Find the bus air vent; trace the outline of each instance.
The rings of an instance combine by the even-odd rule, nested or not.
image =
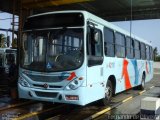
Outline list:
[[[36,91],[35,94],[39,97],[46,97],[53,98],[57,97],[57,94],[59,93],[51,92],[42,92]]]
[[[49,88],[56,89],[62,88],[64,86],[61,86],[49,85]],[[33,84],[33,86],[41,88],[44,88],[44,85],[37,84]]]
[[[47,76],[39,75],[35,75],[25,74],[32,80],[38,82],[59,82],[63,81],[63,80],[68,78],[70,76],[61,77],[63,76]]]

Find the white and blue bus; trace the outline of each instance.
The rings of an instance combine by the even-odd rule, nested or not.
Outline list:
[[[20,64],[18,86],[20,98],[32,99],[37,100],[72,104],[85,105],[94,101],[100,100],[104,105],[108,103],[113,95],[131,88],[137,86],[142,89],[144,88],[146,82],[150,81],[153,76],[153,68],[152,47],[150,43],[134,35],[129,33],[114,25],[86,11],[61,11],[57,12],[51,12],[35,15],[28,17],[24,25],[20,51]]]

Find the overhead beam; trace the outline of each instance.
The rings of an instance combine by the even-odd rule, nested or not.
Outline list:
[[[140,20],[143,20],[147,18],[150,19],[159,19],[160,17],[160,8],[153,8],[155,9],[151,8],[147,8],[145,9],[141,9],[133,10],[132,15],[132,19],[134,20],[138,20],[136,19]],[[112,13],[108,12],[102,15],[99,16],[101,17],[108,20],[109,21],[126,21],[131,19],[131,11],[129,10],[124,11],[126,12],[122,11],[117,11],[119,12],[115,11],[112,11]]]
[[[14,31],[11,29],[6,29],[0,28],[0,31],[10,32],[14,32],[16,34],[19,32],[14,30]]]
[[[19,10],[20,6],[20,3],[22,2],[21,10],[25,11],[29,11],[29,13],[28,15],[45,12],[51,11],[68,10],[85,10],[90,12],[94,14],[110,21],[117,21],[126,20],[130,20],[131,16],[130,7],[130,0],[114,0],[110,1],[104,0],[14,0],[16,1],[15,14],[19,16],[20,14]],[[134,20],[143,19],[155,19],[160,18],[160,9],[159,11],[160,1],[158,0],[132,0],[133,2],[133,18]],[[11,13],[12,14],[13,13],[12,8],[13,4],[13,0],[2,0],[0,4],[0,12],[2,11]],[[23,11],[23,15],[24,19],[26,17]],[[21,1],[21,2],[17,2],[17,1]]]
[[[91,0],[23,0],[22,3],[23,7],[26,8],[33,8],[31,9],[36,8],[40,8],[52,6],[56,6],[69,4],[76,3],[84,2],[93,1]]]

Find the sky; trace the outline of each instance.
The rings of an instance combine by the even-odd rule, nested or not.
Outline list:
[[[12,18],[12,14],[4,13],[5,12],[1,13],[0,14],[0,28],[7,29],[8,29],[12,28],[11,21],[12,23],[12,19],[8,19],[5,18]],[[6,35],[7,37],[7,32],[0,31],[0,33],[2,33]],[[11,40],[12,33],[10,32],[8,32],[8,34],[10,37]],[[18,19],[16,18],[15,21],[16,22],[18,22]],[[14,16],[16,17],[17,17],[18,16]],[[2,19],[7,19],[5,20]],[[17,28],[16,26],[15,28]]]
[[[142,20],[132,21],[132,33],[139,37],[144,39],[148,41],[148,42],[152,41],[151,42],[153,46],[153,47],[157,47],[158,49],[159,55],[160,53],[160,19],[151,19],[149,20]],[[0,23],[0,28],[3,28],[8,29],[13,27],[11,25],[12,19],[5,20],[1,20],[2,19],[8,18],[12,18],[12,15],[7,13],[0,13]],[[120,22],[112,22],[112,24],[114,24],[128,31],[130,31],[130,21],[122,21]],[[6,32],[4,32],[0,31],[0,33],[4,33],[6,36]],[[17,17],[15,21],[18,21]],[[8,34],[11,36],[11,33]]]

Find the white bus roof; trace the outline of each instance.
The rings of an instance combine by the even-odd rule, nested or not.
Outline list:
[[[60,11],[48,12],[39,14],[33,15],[27,18],[34,17],[44,15],[59,13],[75,13],[79,12],[84,14],[85,18],[85,19],[94,21],[95,22],[109,28],[121,33],[126,35],[127,36],[131,36],[129,35],[133,36],[131,37],[139,41],[149,45],[152,46],[150,45],[152,44],[147,41],[133,34],[130,34],[131,33],[127,31],[111,23],[110,23],[107,21],[95,15],[93,15],[93,14],[86,11],[80,10],[73,10],[75,11],[71,10],[68,10],[64,11]]]

